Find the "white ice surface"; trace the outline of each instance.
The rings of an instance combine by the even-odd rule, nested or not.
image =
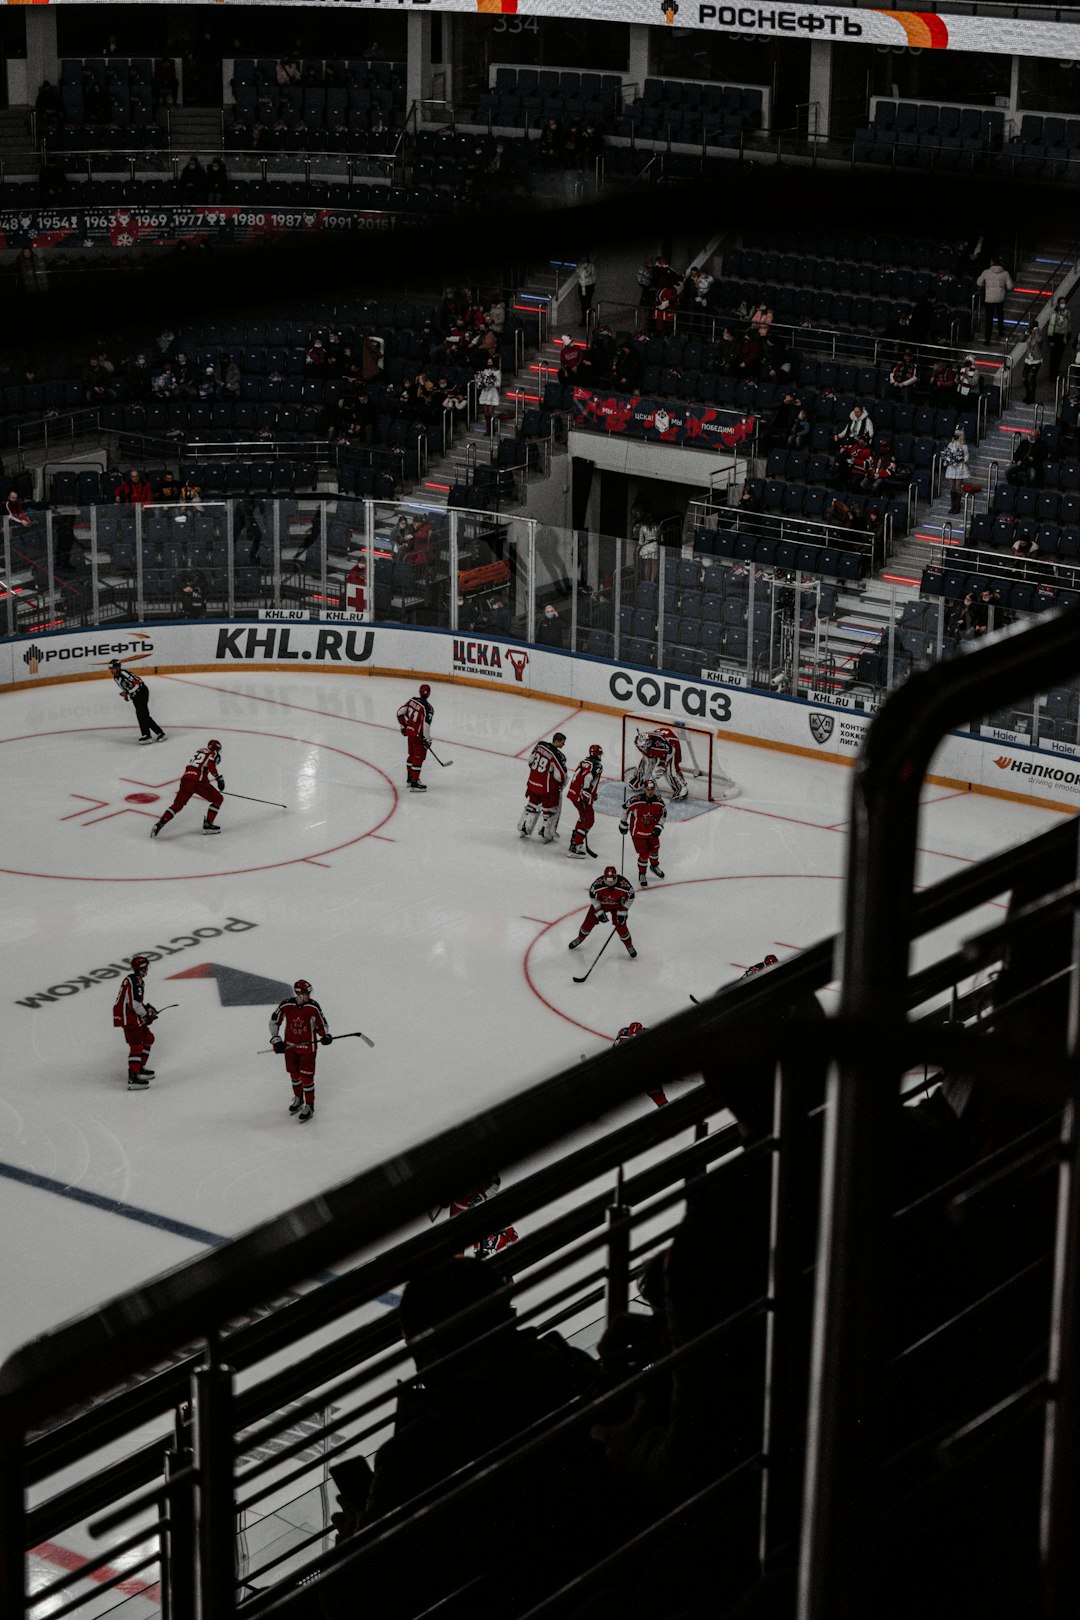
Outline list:
[[[234,673],[151,679],[152,708],[169,737],[143,748],[111,681],[9,694],[0,707],[0,947],[8,998],[0,1097],[0,1214],[7,1237],[0,1263],[0,1352],[250,1226],[603,1046],[630,1019],[652,1023],[716,988],[770,950],[784,959],[839,927],[850,771],[762,749],[719,744],[721,764],[743,787],[739,800],[667,829],[661,857],[667,881],[640,895],[630,918],[639,958],[630,962],[616,939],[585,986],[572,983],[605,935],[568,954],[590,880],[621,852],[616,820],[600,816],[590,840],[601,861],[568,861],[569,812],[552,847],[517,837],[527,754],[536,738],[563,728],[573,763],[597,740],[617,773],[619,721],[514,695],[435,685],[435,748],[452,766],[426,764],[427,795],[404,793],[404,747],[393,714],[413,686],[398,679]],[[265,1056],[267,1005],[223,1007],[215,977],[169,978],[210,963],[285,982],[309,977],[335,1031],[364,1029],[376,1049],[351,1039],[319,1052],[316,1119],[302,1127],[286,1113],[290,1093],[280,1060]],[[151,966],[151,1000],[181,1003],[157,1022],[150,1091],[127,1092],[124,1042],[110,1021],[115,978],[30,1010],[18,1001],[230,917],[258,926],[203,939]],[[921,883],[1027,837],[1056,818],[1045,811],[929,787],[921,836]],[[227,790],[284,801],[287,811],[227,798],[219,838],[203,837],[197,800],[154,842],[148,834],[195,745],[220,737]],[[87,1207],[70,1190],[100,1195],[111,1207]]]

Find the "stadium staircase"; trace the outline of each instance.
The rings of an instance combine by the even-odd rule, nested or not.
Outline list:
[[[218,153],[223,151],[222,108],[192,106],[194,107],[172,107],[168,111],[169,149],[172,154],[204,154],[210,151]]]

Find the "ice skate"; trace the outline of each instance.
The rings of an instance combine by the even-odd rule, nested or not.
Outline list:
[[[294,1097],[288,1108],[289,1115],[293,1115],[300,1111],[303,1105],[301,1097]]]
[[[569,943],[568,948],[572,950],[578,948],[584,941],[584,937],[580,934]]]
[[[299,1122],[303,1123],[309,1121],[313,1116],[314,1110],[312,1105],[305,1103],[299,1108],[298,1118]]]
[[[632,945],[628,945],[627,950],[628,956],[633,959],[637,957],[636,949]]]
[[[154,739],[150,734],[139,737],[139,744],[145,744],[152,743]]]
[[[653,875],[659,879],[663,879],[665,875],[662,869],[654,863],[651,868]]]
[[[215,834],[220,833],[221,829],[216,823],[212,823],[205,819],[201,830],[206,834]]]
[[[155,1071],[151,1068],[145,1066],[139,1070],[140,1077],[148,1080],[155,1077]]]
[[[162,829],[163,822],[159,820],[153,827],[150,834],[151,838],[158,836],[158,835]]]
[[[163,731],[156,736],[155,741],[160,742],[167,740],[166,734]]]
[[[648,886],[647,881],[647,875],[643,872],[639,872],[638,881],[639,887],[643,888]]]
[[[583,847],[576,847],[572,846],[567,851],[568,857],[581,859],[585,859],[585,851]]]
[[[410,792],[418,792],[422,793],[427,791],[426,785],[420,782],[409,782],[409,788]]]
[[[149,1088],[149,1081],[144,1075],[128,1076],[127,1089],[132,1090],[144,1090]]]

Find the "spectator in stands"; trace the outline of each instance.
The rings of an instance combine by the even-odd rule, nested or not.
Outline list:
[[[736,369],[741,348],[741,343],[736,337],[731,327],[724,325],[721,338],[716,345],[714,357],[714,367],[719,375],[733,375]]]
[[[901,472],[893,456],[890,441],[884,437],[879,440],[877,452],[872,458],[870,467],[859,483],[862,492],[883,499],[894,493],[899,493]]]
[[[653,330],[659,336],[668,336],[674,332],[678,300],[678,288],[673,280],[662,285],[657,289],[653,313]]]
[[[1027,577],[1028,572],[1027,563],[1036,559],[1039,549],[1036,541],[1030,537],[1022,536],[1014,541],[1010,549],[1010,569],[1021,578]]]
[[[141,347],[125,367],[125,384],[129,399],[137,405],[151,396],[151,363],[145,349]]]
[[[287,53],[278,59],[275,70],[275,81],[279,87],[287,87],[301,83],[301,69],[296,57],[291,54]]]
[[[160,501],[170,503],[175,501],[179,498],[180,486],[175,474],[170,469],[166,469],[162,476],[160,490]]]
[[[958,425],[955,429],[952,438],[943,451],[941,457],[945,480],[950,496],[950,514],[955,515],[961,511],[963,485],[968,480],[969,470],[969,454],[963,427]]]
[[[637,534],[638,548],[638,557],[641,567],[641,578],[647,581],[655,581],[658,577],[659,565],[660,523],[652,513],[645,513],[642,518]]]
[[[762,502],[748,480],[743,484],[737,504],[740,512],[754,513],[762,511]]]
[[[973,356],[967,354],[957,371],[956,378],[955,402],[958,409],[965,410],[976,408],[981,386],[980,375]]]
[[[201,374],[196,387],[196,397],[204,402],[213,400],[217,395],[221,380],[220,373],[217,367],[211,364],[204,367]]]
[[[17,256],[15,268],[18,284],[24,296],[37,296],[48,292],[48,272],[43,258],[30,246],[24,246]]]
[[[1078,433],[1078,424],[1080,424],[1080,390],[1073,389],[1063,401],[1058,417],[1058,423],[1064,436],[1071,440],[1076,440]]]
[[[787,448],[797,450],[808,449],[812,431],[812,425],[805,409],[800,404],[786,441]]]
[[[198,373],[196,368],[185,351],[178,351],[172,365],[172,369],[175,380],[175,390],[177,398],[190,399],[196,397]]]
[[[152,392],[155,398],[170,399],[175,395],[177,388],[177,381],[171,361],[165,360],[160,371],[155,374],[152,379]]]
[[[325,364],[326,358],[324,339],[317,335],[306,354],[304,364],[307,371],[320,374]]]
[[[773,310],[762,301],[751,312],[749,318],[749,324],[751,331],[755,332],[762,342],[767,338],[774,318]]]
[[[512,623],[510,611],[505,601],[500,598],[493,598],[490,604],[488,615],[488,629],[490,634],[494,636],[509,636],[512,632]]]
[[[1059,297],[1055,301],[1049,316],[1046,329],[1048,344],[1051,380],[1056,380],[1060,372],[1063,356],[1072,334],[1071,316],[1064,297]]]
[[[954,404],[956,384],[956,370],[947,359],[939,359],[933,363],[928,379],[928,402],[938,408],[948,408]]]
[[[1035,404],[1037,383],[1044,356],[1042,335],[1036,324],[1029,324],[1026,330],[1021,366],[1024,389],[1024,403],[1031,405]]]
[[[576,268],[576,275],[580,312],[580,325],[587,328],[589,313],[593,304],[596,287],[596,267],[590,257],[587,255],[578,261]]]
[[[613,385],[618,391],[634,394],[640,389],[643,372],[642,362],[638,353],[629,338],[624,338],[613,361],[612,374]]]
[[[97,356],[92,354],[88,359],[82,374],[82,382],[85,392],[85,397],[88,404],[108,403],[116,397],[115,389],[111,385],[110,375],[103,369]]]
[[[357,1528],[363,1528],[445,1480],[468,1484],[476,1460],[526,1429],[538,1432],[592,1394],[596,1363],[582,1351],[571,1348],[558,1333],[519,1327],[491,1261],[460,1257],[436,1266],[406,1283],[399,1312],[401,1329],[418,1371],[419,1383],[400,1389],[394,1436],[379,1449],[369,1490]],[[537,1598],[562,1585],[609,1544],[604,1526],[610,1489],[599,1452],[582,1425],[531,1452],[528,1458],[425,1514],[418,1532],[407,1532],[380,1569],[378,1552],[364,1564],[367,1578],[380,1593],[380,1613],[390,1620],[428,1610],[446,1595],[468,1587],[471,1603],[494,1612],[522,1612]],[[354,1615],[360,1595],[346,1574],[331,1595],[330,1616]]]
[[[180,173],[179,186],[182,200],[187,204],[200,203],[207,199],[207,183],[206,174],[197,155],[192,153]]]
[[[797,357],[775,333],[771,332],[764,342],[760,366],[761,375],[769,381],[775,383],[786,383],[791,380]]]
[[[5,514],[11,522],[21,527],[31,527],[32,520],[25,510],[17,490],[10,490],[5,502]]]
[[[789,442],[800,408],[800,402],[794,394],[788,392],[776,407],[762,439],[763,446],[773,448],[790,447]]]
[[[577,346],[568,334],[563,334],[561,340],[559,373],[558,373],[560,385],[565,386],[576,382],[578,369],[584,351]]]
[[[211,203],[221,203],[225,200],[229,187],[229,176],[222,157],[216,154],[207,167],[206,176],[207,200]]]
[[[150,483],[136,468],[132,468],[126,477],[116,487],[114,494],[114,503],[122,504],[143,505],[149,504],[153,498]]]
[[[875,436],[874,423],[863,405],[857,402],[853,407],[846,422],[834,436],[834,443],[852,443],[860,441],[870,444]]]
[[[46,79],[42,83],[35,99],[35,110],[40,120],[48,120],[54,117],[63,119],[63,104],[59,90]]]
[[[1001,264],[997,257],[993,256],[989,264],[976,279],[976,285],[982,289],[984,302],[984,342],[990,344],[995,321],[999,339],[1004,339],[1004,309],[1008,293],[1013,290],[1014,284],[1011,277]]]
[[[1014,449],[1012,462],[1006,473],[1006,479],[1010,484],[1026,487],[1041,485],[1043,481],[1045,464],[1048,452],[1039,429],[1029,438],[1018,436]]]
[[[241,373],[240,368],[234,356],[227,354],[223,356],[219,392],[223,398],[234,399],[239,395],[241,380]]]
[[[888,380],[888,395],[899,401],[911,401],[917,384],[918,372],[912,348],[905,348],[901,357],[890,370]]]
[[[872,478],[875,467],[875,458],[869,439],[854,438],[838,445],[834,471],[836,483],[843,489],[863,488],[864,482]]]
[[[764,351],[764,341],[755,327],[751,327],[744,336],[740,344],[734,367],[735,375],[743,380],[756,381],[760,372]]]
[[[636,280],[639,290],[639,296],[638,301],[639,307],[651,307],[655,300],[655,290],[653,278],[654,266],[654,260],[647,256],[643,260],[636,273]]]
[[[559,614],[552,604],[548,603],[545,607],[542,616],[537,620],[535,630],[535,642],[540,645],[562,648],[565,644],[564,628]]]
[[[709,311],[712,291],[715,284],[715,278],[708,273],[702,266],[691,272],[691,277],[693,289],[692,307],[703,314]]]
[[[198,568],[183,568],[176,574],[176,583],[179,595],[180,610],[183,616],[190,618],[204,616],[206,612],[206,597],[207,583],[205,575]]]
[[[162,55],[155,63],[153,74],[153,88],[155,108],[166,106],[175,106],[178,99],[179,85],[173,58]]]

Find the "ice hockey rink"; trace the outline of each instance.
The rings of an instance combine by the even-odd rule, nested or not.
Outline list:
[[[0,925],[7,1007],[0,1103],[0,1214],[7,1237],[0,1267],[0,1352],[334,1184],[607,1044],[627,1021],[656,1022],[733,979],[769,951],[784,959],[839,927],[851,771],[766,749],[718,743],[720,764],[741,786],[739,798],[667,825],[660,859],[667,878],[639,894],[630,916],[637,961],[615,939],[585,984],[574,984],[609,933],[600,928],[580,952],[568,953],[592,878],[620,855],[617,787],[610,788],[590,840],[599,860],[569,861],[570,809],[552,846],[518,837],[527,757],[535,740],[565,730],[571,766],[597,741],[613,776],[619,773],[620,720],[567,705],[436,682],[434,747],[447,766],[426,763],[427,795],[405,792],[404,743],[393,717],[416,683],[376,676],[229,674],[150,676],[151,706],[168,739],[145,747],[111,680],[15,692],[0,705],[0,812],[3,830]],[[929,786],[921,830],[921,883],[1028,837],[1056,818],[1050,811]],[[268,1012],[296,977],[308,977],[335,1033],[361,1029],[375,1046],[353,1039],[319,1050],[315,1119],[297,1124],[281,1059],[266,1054]],[[120,967],[137,950],[153,955],[147,993],[160,1009],[148,1092],[126,1090],[126,1050],[111,1017]],[[283,802],[285,809],[227,797],[218,838],[201,835],[202,803],[194,800],[156,841],[148,836],[194,747],[220,737],[227,792]],[[924,947],[938,952],[952,941],[946,930]]]

